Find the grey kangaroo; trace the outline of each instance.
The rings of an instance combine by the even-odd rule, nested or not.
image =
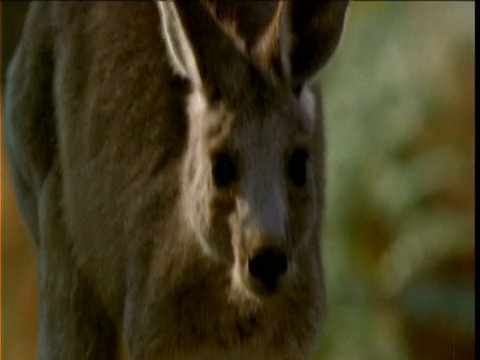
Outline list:
[[[314,348],[323,318],[325,296],[321,258],[320,239],[324,189],[324,148],[322,106],[316,76],[337,48],[348,3],[344,1],[238,2],[206,0],[202,1],[164,2],[34,2],[29,9],[22,37],[8,71],[4,123],[4,133],[14,185],[22,214],[39,256],[40,310],[39,359],[89,359],[248,360],[307,359]]]

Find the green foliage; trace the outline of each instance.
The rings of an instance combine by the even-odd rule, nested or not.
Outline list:
[[[474,359],[474,28],[474,4],[454,2],[353,2],[341,47],[323,75],[324,100],[326,105],[327,169],[327,197],[323,252],[327,284],[327,315],[316,359]]]

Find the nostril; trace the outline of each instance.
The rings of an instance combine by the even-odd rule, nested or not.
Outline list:
[[[287,261],[287,257],[285,253],[274,249],[268,249],[260,252],[251,258],[248,263],[249,271],[252,276],[261,280],[264,286],[269,289],[273,289],[279,276],[285,273],[288,265]]]

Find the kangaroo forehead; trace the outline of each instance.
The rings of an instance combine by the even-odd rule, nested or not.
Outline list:
[[[212,149],[225,147],[228,146],[237,148],[250,147],[255,148],[257,144],[268,148],[277,147],[281,147],[287,143],[298,142],[305,143],[307,134],[302,121],[296,111],[282,108],[279,106],[275,106],[270,109],[264,109],[260,110],[247,108],[231,110],[225,106],[221,106],[213,112],[217,114],[208,118],[204,133],[210,144]]]

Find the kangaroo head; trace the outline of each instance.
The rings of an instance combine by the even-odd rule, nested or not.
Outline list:
[[[175,72],[191,82],[191,90],[186,100],[186,114],[189,126],[189,135],[182,173],[182,212],[207,256],[225,263],[232,272],[233,283],[253,294],[268,294],[279,288],[289,274],[294,274],[302,260],[297,253],[318,251],[319,218],[321,209],[323,166],[321,112],[315,109],[315,99],[307,84],[318,72],[332,54],[341,34],[347,2],[238,2],[231,4],[211,1],[199,2],[168,2],[158,1],[162,18],[162,32],[168,48],[169,60]]]

